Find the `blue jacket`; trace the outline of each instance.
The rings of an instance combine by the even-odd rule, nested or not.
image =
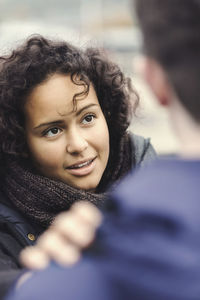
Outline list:
[[[190,161],[165,159],[156,161],[151,165],[142,169],[137,174],[132,174],[123,181],[111,196],[111,204],[107,209],[103,223],[98,232],[96,241],[91,249],[85,252],[82,260],[74,266],[69,268],[60,267],[54,264],[43,271],[37,272],[23,285],[18,290],[11,293],[7,300],[36,300],[40,299],[47,300],[63,299],[78,300],[189,300],[200,300],[200,186],[199,182],[200,174],[200,161]]]

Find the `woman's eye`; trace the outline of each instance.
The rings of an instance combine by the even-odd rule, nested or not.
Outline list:
[[[88,124],[92,122],[93,122],[93,121],[95,117],[95,116],[91,114],[86,116],[85,116],[82,122],[84,124]]]
[[[59,134],[61,130],[59,128],[55,127],[56,128],[52,128],[45,132],[45,136],[48,137],[53,137]]]

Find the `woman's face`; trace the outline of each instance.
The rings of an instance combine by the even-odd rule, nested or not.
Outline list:
[[[83,91],[83,86],[78,86],[73,83],[69,75],[54,74],[45,82],[34,89],[29,96],[25,105],[25,127],[28,146],[34,163],[39,172],[46,176],[63,182],[80,189],[89,190],[95,189],[99,183],[107,164],[109,155],[109,134],[107,124],[101,109],[94,89],[91,84],[89,92],[86,98],[77,101],[77,109],[73,112],[73,104],[72,100],[74,95]]]

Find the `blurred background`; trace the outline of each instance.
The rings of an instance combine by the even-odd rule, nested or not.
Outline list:
[[[160,154],[172,153],[176,153],[178,146],[176,139],[169,125],[168,118],[165,109],[158,106],[152,94],[138,72],[141,60],[142,38],[140,31],[137,25],[137,19],[133,15],[132,0],[48,0],[44,1],[38,0],[0,0],[0,55],[4,54],[24,40],[28,36],[35,33],[40,33],[51,38],[63,38],[73,43],[78,46],[94,45],[106,48],[110,54],[113,60],[117,62],[125,73],[132,78],[134,86],[138,91],[141,99],[137,115],[133,120],[130,129],[136,133],[151,138],[152,143],[156,149]]]

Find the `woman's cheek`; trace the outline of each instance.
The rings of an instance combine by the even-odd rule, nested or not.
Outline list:
[[[34,161],[41,166],[49,166],[49,167],[60,164],[61,159],[63,155],[62,156],[61,150],[62,148],[56,142],[40,141],[36,141],[31,147],[31,154]]]
[[[99,142],[102,148],[102,149],[106,149],[106,151],[109,151],[109,133],[106,121],[102,121],[102,122],[99,127],[99,130],[97,130],[96,140]]]

